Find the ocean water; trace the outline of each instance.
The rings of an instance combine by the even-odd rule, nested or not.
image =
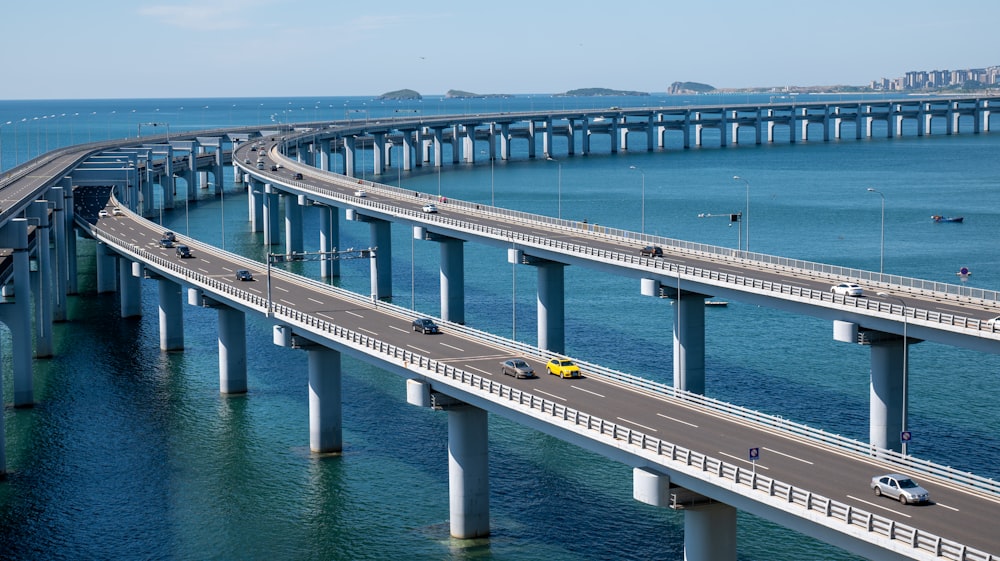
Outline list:
[[[248,317],[249,394],[230,398],[219,394],[215,312],[185,306],[186,350],[172,354],[159,352],[155,285],[143,285],[144,317],[120,320],[116,294],[95,294],[92,244],[80,241],[80,296],[70,297],[70,321],[56,325],[56,357],[35,362],[36,407],[5,411],[9,478],[0,485],[0,558],[24,559],[681,559],[684,515],[632,501],[630,469],[498,418],[490,421],[492,537],[465,541],[448,538],[446,415],[406,405],[403,380],[344,357],[344,455],[318,457],[309,453],[306,355],[272,345],[269,325]],[[847,132],[843,141],[718,148],[717,143],[690,150],[647,151],[632,138],[632,150],[611,156],[595,137],[594,155],[569,158],[557,141],[552,160],[517,158],[502,162],[385,173],[380,181],[430,193],[638,230],[729,247],[749,241],[751,250],[878,271],[882,199],[867,187],[885,194],[885,272],[952,282],[959,267],[971,268],[973,286],[1000,290],[1000,257],[994,245],[1000,225],[1000,136],[987,134],[856,140]],[[868,439],[868,350],[834,341],[829,323],[733,302],[728,307],[707,309],[706,394],[862,440]],[[2,169],[61,145],[137,135],[156,127],[179,131],[232,125],[339,118],[374,119],[414,107],[358,98],[0,102]],[[987,476],[1000,478],[1000,418],[994,405],[1000,358],[924,342],[910,349],[912,454]],[[670,302],[641,297],[635,282],[570,266],[566,272],[567,354],[660,381],[671,381]],[[535,342],[534,270],[507,265],[503,249],[466,244],[467,323],[523,341]],[[221,246],[262,260],[261,235],[247,233],[246,196],[227,179],[224,200],[206,193],[189,207],[163,213],[164,225]],[[393,302],[438,314],[438,248],[397,227],[394,231]],[[845,552],[741,513],[738,532],[740,560],[856,559]],[[591,99],[522,96],[504,100],[425,100],[415,108],[425,113],[446,113],[663,104],[661,98]],[[339,286],[367,293],[368,266],[345,262]],[[368,246],[367,228],[342,220],[342,246]],[[749,234],[724,220],[697,215],[744,211],[749,192]],[[930,214],[965,215],[965,224],[932,224]],[[11,396],[9,354],[4,353],[4,396]],[[316,248],[316,235],[306,234],[307,249]],[[305,262],[299,272],[319,276]]]

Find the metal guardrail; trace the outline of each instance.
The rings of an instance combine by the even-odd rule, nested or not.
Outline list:
[[[739,286],[763,292],[832,303],[870,311],[902,315],[910,318],[952,327],[994,333],[1000,332],[1000,322],[991,323],[980,319],[895,304],[864,298],[855,298],[751,277],[673,263],[668,259],[646,258],[630,253],[600,249],[541,236],[531,235],[434,214],[430,214],[316,187],[283,178],[281,180],[302,189],[394,216],[407,217],[425,223],[442,225],[454,230],[538,248],[549,249],[590,259],[601,259],[608,263],[626,264],[662,270],[672,275],[719,285]],[[547,217],[448,199],[443,204],[465,206],[467,211],[501,216],[527,223],[539,218],[543,224],[599,235],[626,243],[647,243],[658,238],[621,230],[606,229],[597,225],[553,219]],[[869,273],[885,286],[930,292],[940,295],[958,295],[958,291],[933,291],[932,286],[961,289],[965,298],[972,299],[968,288],[821,264],[809,269],[790,265],[809,263],[775,257],[781,263],[780,267],[771,263],[776,268],[801,270],[836,278],[848,272]],[[363,180],[354,180],[335,174],[334,184],[353,189],[363,188],[367,191],[387,190],[393,197],[406,197],[418,201],[428,201],[427,197],[414,196],[414,192]],[[731,249],[690,242],[679,242],[684,253],[706,255],[705,248],[713,248],[718,251],[712,255],[741,260],[746,252],[737,252]],[[981,302],[1000,305],[999,292],[975,289]],[[309,168],[288,160],[291,169]],[[753,254],[766,258],[773,257],[762,254]]]
[[[959,561],[998,561],[1000,557],[984,552],[792,485],[667,441],[466,371],[283,305],[270,302],[273,318],[322,334],[324,338],[357,348],[388,362],[402,362],[409,369],[435,375],[486,394],[497,404],[507,402],[531,409],[539,419],[549,418],[551,422],[581,427],[592,433],[594,439],[616,448],[626,445],[640,454],[652,454],[652,459],[668,468],[691,474],[705,481],[720,480],[731,482],[742,489],[744,495],[785,510],[796,507],[809,513],[822,515],[828,523],[837,522],[945,559]],[[997,482],[929,463],[902,457],[895,453],[774,417],[611,370],[582,363],[588,373],[657,394],[665,399],[677,399],[809,439],[830,446],[866,455],[876,454],[883,459],[953,480],[987,493],[1000,496],[1000,486]],[[266,313],[269,303],[266,299],[189,269],[85,223],[95,237],[114,244],[119,251],[173,273],[186,282],[227,296],[260,313]],[[448,324],[449,328],[475,335],[489,342],[537,356],[555,356],[534,347],[461,326]],[[371,306],[370,300],[354,293],[276,269],[271,274],[295,282],[307,284]],[[412,311],[379,302],[378,308],[409,318],[417,316]],[[258,263],[241,257],[247,263]]]

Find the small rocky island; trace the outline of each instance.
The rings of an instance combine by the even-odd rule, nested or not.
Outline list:
[[[385,93],[375,99],[379,100],[422,100],[422,95],[412,89],[403,89]]]

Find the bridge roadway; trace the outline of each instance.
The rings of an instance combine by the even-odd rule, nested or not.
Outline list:
[[[902,314],[906,312],[907,336],[914,340],[928,340],[1000,355],[1000,322],[990,325],[987,320],[1000,316],[1000,306],[995,293],[980,298],[963,295],[963,287],[938,283],[934,286],[951,288],[948,293],[920,288],[920,280],[799,262],[805,266],[783,265],[767,256],[696,244],[685,247],[684,242],[620,231],[613,234],[598,225],[558,220],[453,200],[441,202],[435,197],[318,170],[279,154],[276,141],[270,140],[263,151],[265,171],[244,163],[252,154],[247,144],[240,147],[234,160],[241,169],[263,182],[278,184],[282,191],[306,196],[320,202],[354,209],[362,214],[421,227],[438,234],[506,247],[515,245],[533,256],[637,278],[658,278],[666,289],[679,284],[684,291],[742,301],[824,319],[852,322],[870,329],[899,334],[903,331]],[[834,295],[829,291],[832,285],[845,280],[860,283],[866,294],[859,298]],[[639,249],[648,243],[657,243],[663,247],[664,259],[640,258]],[[423,213],[420,207],[431,201],[439,207],[436,214]],[[364,199],[353,195],[358,188],[367,191]],[[297,171],[304,176],[301,180],[292,179]],[[906,303],[905,311],[899,304],[901,297]],[[867,282],[854,275],[868,275]],[[886,292],[890,297],[877,296],[877,292]],[[271,166],[281,164],[279,170],[271,171]]]
[[[1000,535],[994,530],[1000,499],[928,476],[920,477],[935,501],[929,506],[905,506],[885,498],[875,498],[867,485],[872,475],[899,469],[865,454],[855,453],[775,430],[740,418],[697,406],[687,400],[642,390],[590,373],[579,379],[562,379],[544,374],[544,356],[525,356],[541,376],[536,379],[516,379],[500,374],[499,362],[509,356],[523,356],[519,349],[498,339],[487,342],[462,326],[444,324],[441,335],[424,335],[411,331],[412,316],[403,309],[375,302],[278,270],[270,271],[274,305],[287,307],[322,322],[326,321],[473,374],[669,442],[748,468],[747,447],[760,446],[761,458],[755,467],[758,473],[849,505],[859,513],[870,512],[985,552],[1000,554]],[[159,247],[162,228],[133,214],[100,218],[92,229],[95,237],[121,250],[133,247],[143,250],[147,268],[191,287],[191,277],[215,279],[223,287],[205,294],[247,311],[262,313],[267,286],[265,266],[181,236],[178,241],[192,247],[193,258],[179,260],[172,249]],[[764,504],[741,497],[711,482],[713,474],[705,474],[707,481],[674,476],[676,483],[747,511],[830,541],[830,530],[801,519],[796,523]],[[526,424],[573,442],[573,433],[555,423],[532,422],[522,410],[486,400],[474,401],[475,389],[424,375],[438,391],[462,397],[491,412]],[[584,446],[633,466],[654,465],[615,446],[585,440]],[[387,363],[384,355],[345,347],[344,352],[411,377],[418,377],[420,369]],[[256,280],[249,282],[236,281],[234,271],[243,268],[251,269]],[[851,533],[842,523],[836,531]]]

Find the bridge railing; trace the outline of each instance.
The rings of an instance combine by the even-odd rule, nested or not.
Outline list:
[[[737,250],[730,248],[652,235],[575,220],[569,220],[450,198],[440,198],[425,195],[423,199],[463,209],[468,212],[489,214],[520,222],[600,236],[638,245],[658,245],[667,250],[718,257],[733,260],[745,260],[777,270],[800,270],[837,279],[848,279],[888,288],[902,289],[917,293],[932,293],[965,300],[973,300],[991,304],[1000,304],[1000,291],[985,289],[889,274],[760,253]],[[422,198],[414,196],[414,191],[369,180],[361,180],[338,174],[330,174],[341,186],[381,191],[396,197]],[[299,164],[284,156],[278,156],[282,161],[283,165],[304,171],[316,172],[315,168]],[[421,220],[430,221],[435,220],[425,215],[419,215]],[[398,207],[391,207],[398,214]]]
[[[623,443],[641,454],[652,454],[654,460],[667,468],[689,473],[710,482],[714,479],[729,481],[740,487],[747,496],[782,509],[794,506],[835,522],[862,529],[869,533],[946,559],[960,561],[997,561],[997,557],[938,536],[746,469],[742,467],[646,434],[636,430],[466,371],[336,324],[285,305],[271,302],[250,292],[197,272],[92,226],[91,231],[120,250],[156,267],[172,272],[185,281],[228,296],[262,313],[270,309],[275,320],[286,321],[320,334],[328,340],[366,349],[368,353],[403,362],[406,367],[416,371],[422,370],[488,394],[495,403],[511,402],[536,412],[537,417],[584,428],[609,446],[621,447]],[[664,385],[583,363],[588,375],[596,375],[667,397],[689,401],[742,418],[809,437],[834,446],[852,448],[861,453],[872,454],[871,447],[837,436],[827,435],[804,426],[671,388]],[[462,327],[448,325],[532,354],[550,356],[533,347]],[[274,274],[321,287],[362,302],[368,301],[359,295],[278,270]],[[413,312],[387,304],[377,304],[405,316],[414,316]],[[989,480],[993,492],[997,493],[997,484]],[[880,449],[879,454],[892,458],[889,452]],[[965,483],[984,483],[973,478]]]
[[[312,315],[282,305],[275,308],[276,316],[364,347],[416,369],[446,378],[455,383],[489,394],[496,403],[510,402],[535,411],[540,419],[547,417],[554,422],[583,428],[595,434],[594,438],[616,448],[621,448],[623,443],[641,453],[652,454],[652,459],[667,468],[692,474],[704,481],[723,480],[735,483],[745,495],[780,509],[787,510],[794,506],[827,519],[825,525],[840,523],[863,530],[875,536],[941,557],[958,561],[995,561],[995,556],[964,545],[809,491],[754,472],[711,456],[648,435],[636,430],[466,371],[380,340],[336,325]]]
[[[704,268],[676,264],[667,259],[641,257],[635,252],[628,253],[597,248],[542,236],[525,234],[436,214],[430,215],[417,211],[294,182],[289,182],[305,189],[395,216],[404,216],[422,222],[440,224],[454,230],[536,247],[574,254],[590,259],[601,259],[608,263],[632,265],[662,270],[670,275],[705,281],[719,285],[735,285],[768,293],[779,294],[858,308],[863,310],[903,315],[909,318],[960,328],[994,333],[1000,331],[1000,322],[990,323],[981,319],[907,306],[903,307],[877,300],[837,295],[825,290],[817,290]],[[938,294],[946,293],[980,300],[991,303],[1000,293],[980,290],[969,292],[968,288],[890,275],[886,275],[820,264],[809,270],[835,278],[850,271],[878,276],[878,283]],[[371,182],[353,181],[341,176],[335,183],[354,188],[359,187],[381,189],[385,187]],[[680,242],[687,252],[704,254],[703,247],[715,247],[689,242]],[[803,269],[790,263],[808,264],[783,258],[773,258],[787,268]],[[719,256],[738,258],[733,250],[716,247]],[[411,192],[389,187],[395,195],[420,199]],[[617,236],[601,229],[599,233],[627,241],[627,237]],[[471,210],[475,212],[493,212],[474,205]],[[761,254],[764,259],[774,257]],[[514,212],[512,218],[522,214]]]

